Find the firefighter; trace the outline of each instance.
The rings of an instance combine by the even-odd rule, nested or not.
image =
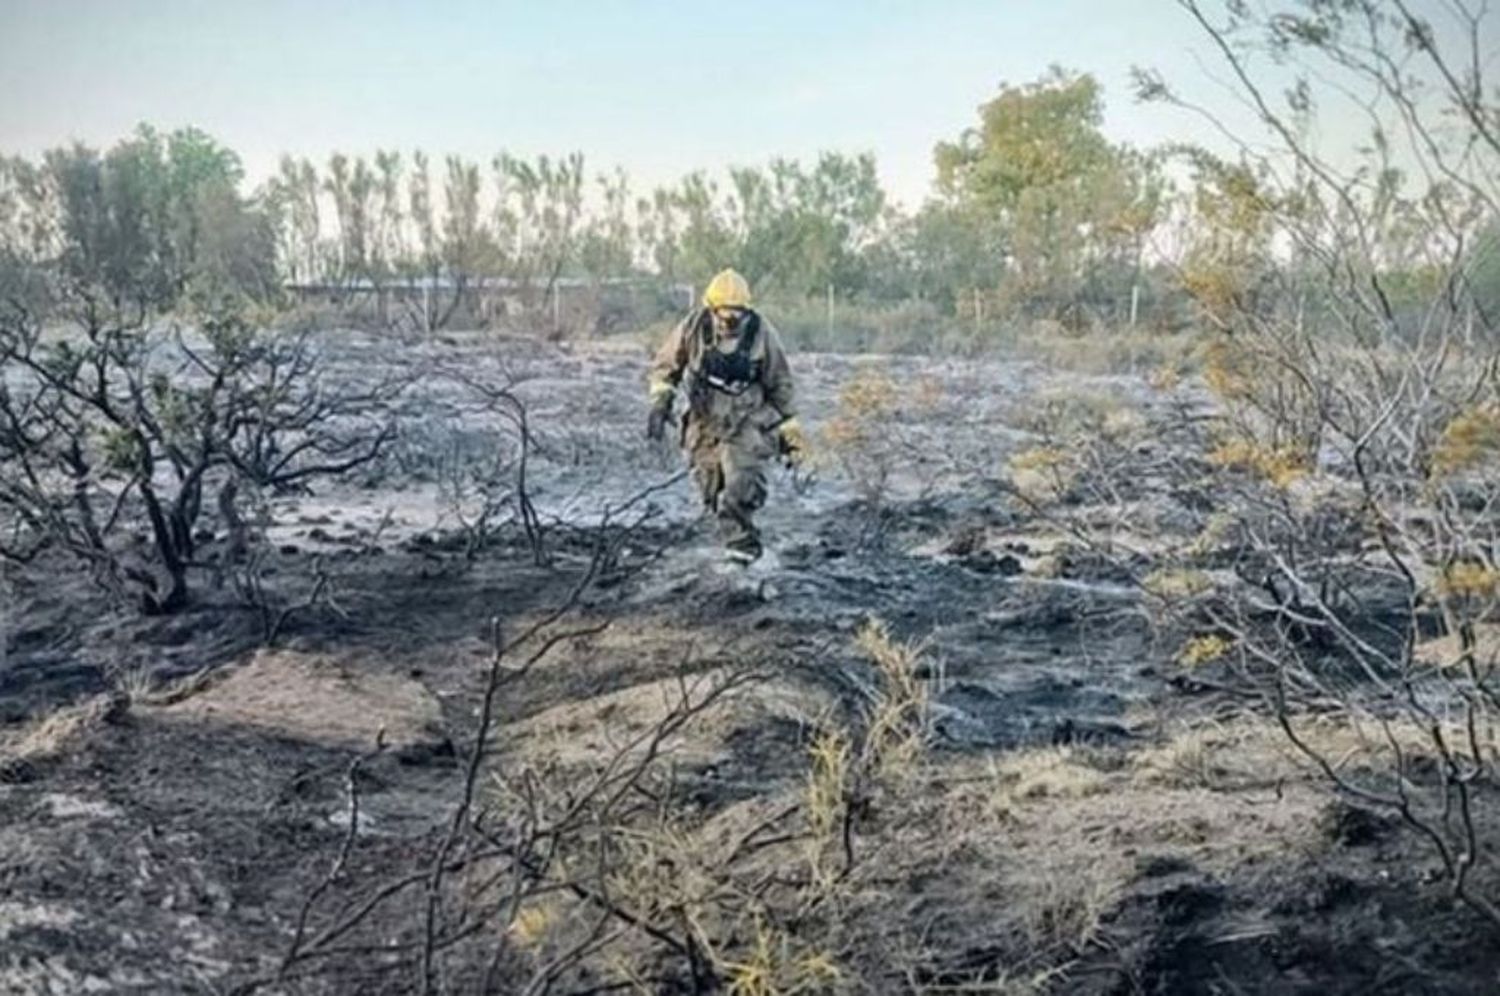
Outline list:
[[[760,557],[763,547],[753,516],[767,498],[767,464],[779,454],[795,467],[806,454],[805,438],[796,417],[793,379],[784,348],[774,327],[752,308],[749,284],[738,272],[728,268],[714,277],[704,292],[703,303],[676,326],[656,356],[650,372],[648,438],[660,441],[672,419],[674,398],[680,389],[687,398],[687,409],[680,423],[679,441],[686,453],[705,508],[716,515],[727,557],[745,565]]]

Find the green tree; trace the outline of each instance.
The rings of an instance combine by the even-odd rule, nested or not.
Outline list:
[[[432,193],[429,158],[422,151],[416,151],[413,156],[413,167],[408,179],[408,209],[410,221],[416,235],[416,256],[408,261],[407,271],[434,278],[439,274],[441,265],[440,248],[435,206]]]
[[[741,242],[739,257],[748,277],[797,294],[821,294],[830,284],[846,295],[862,290],[866,277],[862,253],[877,239],[886,201],[870,154],[852,157],[825,152],[813,167],[805,168],[798,162],[776,158],[766,170],[740,169],[731,171]]]
[[[799,295],[822,294],[831,284],[844,294],[858,293],[868,282],[869,257],[883,237],[888,214],[872,156],[825,153],[810,168],[794,160],[775,159],[766,167],[732,167],[727,190],[700,171],[687,175],[676,185],[638,202],[644,256],[652,260],[665,277],[703,284],[721,267],[732,265],[741,270],[757,287]]]
[[[34,261],[55,263],[65,297],[90,307],[150,313],[172,310],[187,296],[238,294],[262,299],[276,291],[274,216],[263,206],[238,193],[243,176],[238,157],[199,130],[184,129],[165,135],[145,125],[104,154],[80,144],[45,152],[41,164],[21,171],[26,181],[15,188],[25,207],[16,213],[46,227],[46,238],[29,240]]]
[[[495,257],[494,240],[484,222],[480,200],[482,184],[478,165],[455,156],[445,158],[444,209],[438,253],[444,271],[452,281],[452,293],[447,304],[434,320],[436,328],[444,328],[467,297],[473,280],[484,277]]]
[[[981,216],[947,201],[930,201],[913,215],[893,219],[888,237],[877,242],[867,253],[867,265],[871,268],[870,285],[875,294],[896,298],[913,297],[931,301],[949,311],[957,307],[958,296],[975,288],[993,288],[1000,283],[1003,259],[994,225],[987,224]]]
[[[399,271],[403,258],[408,251],[404,234],[404,215],[401,199],[401,183],[403,167],[400,152],[393,151],[380,151],[375,154],[375,167],[377,174],[378,213],[374,234],[374,249],[384,274],[393,274]]]
[[[274,211],[278,258],[287,277],[294,282],[313,281],[324,277],[324,257],[321,239],[321,217],[319,207],[320,182],[316,169],[309,160],[283,156],[280,161],[278,174],[267,185],[267,201]]]
[[[1076,314],[1089,295],[1101,288],[1103,274],[1110,269],[1138,270],[1143,236],[1159,221],[1164,187],[1152,159],[1110,142],[1101,131],[1103,108],[1100,86],[1092,76],[1056,69],[1032,84],[1002,86],[999,94],[980,108],[980,123],[953,142],[940,143],[935,150],[939,191],[953,204],[995,231],[989,240],[1005,253],[1005,292],[1025,309],[1065,317]]]
[[[377,230],[379,209],[376,204],[378,181],[368,162],[362,156],[351,160],[342,153],[336,153],[330,158],[324,186],[325,191],[332,199],[338,231],[338,278],[344,282],[362,280],[379,281],[385,271]]]
[[[1483,326],[1490,329],[1500,328],[1500,221],[1494,221],[1479,238],[1467,261],[1467,279],[1479,319]]]
[[[558,158],[543,156],[528,161],[504,153],[494,160],[493,168],[497,190],[496,231],[502,250],[502,261],[508,274],[522,284],[522,300],[527,311],[536,316],[548,305],[559,277],[578,265],[584,219],[583,195],[585,179],[584,157],[579,152]]]
[[[732,231],[718,200],[718,186],[702,172],[687,175],[672,199],[673,208],[681,214],[679,265],[681,274],[698,286],[704,286],[716,271],[728,265],[736,258],[740,242]]]
[[[604,279],[626,275],[634,269],[636,253],[636,234],[629,217],[630,194],[629,179],[622,169],[611,174],[601,175],[596,180],[601,200],[600,209],[586,221],[580,241],[579,260],[583,270],[596,284]]]

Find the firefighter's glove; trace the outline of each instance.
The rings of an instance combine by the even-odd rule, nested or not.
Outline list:
[[[673,394],[670,388],[663,391],[653,390],[651,398],[651,409],[648,417],[646,433],[648,439],[654,441],[661,441],[665,436],[665,429],[671,418],[673,403]]]
[[[794,468],[803,465],[808,453],[806,437],[796,417],[783,422],[778,428],[778,444],[780,454],[787,465]]]

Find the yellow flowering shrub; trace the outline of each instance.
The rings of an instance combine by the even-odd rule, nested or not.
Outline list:
[[[1232,643],[1226,638],[1218,634],[1206,634],[1193,637],[1187,641],[1179,654],[1179,662],[1188,667],[1198,666],[1222,658],[1232,647]]]
[[[1280,488],[1285,488],[1310,472],[1311,464],[1308,454],[1299,448],[1285,445],[1269,446],[1245,438],[1225,440],[1207,454],[1208,461],[1215,466],[1249,472]]]
[[[1433,448],[1431,458],[1433,471],[1440,477],[1470,469],[1500,453],[1500,407],[1493,404],[1471,409],[1456,416],[1447,423]]]

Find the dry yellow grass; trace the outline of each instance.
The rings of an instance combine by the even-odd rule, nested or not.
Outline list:
[[[1148,382],[1153,389],[1159,392],[1166,393],[1176,390],[1180,383],[1182,375],[1179,367],[1176,363],[1168,362],[1156,368],[1148,377]]]
[[[1074,747],[1033,748],[987,757],[918,758],[884,786],[875,811],[854,818],[855,865],[846,868],[841,838],[856,764],[877,772],[865,742],[830,726],[812,741],[804,783],[726,807],[702,822],[672,821],[618,830],[610,852],[623,857],[609,880],[610,895],[628,898],[640,915],[685,922],[732,992],[759,996],[856,990],[871,957],[903,957],[895,950],[873,953],[850,933],[899,934],[901,911],[890,909],[889,884],[909,878],[944,883],[943,902],[955,910],[986,911],[988,931],[1045,968],[1005,979],[988,991],[1018,993],[1044,990],[1071,959],[1105,941],[1104,925],[1135,886],[1145,862],[1164,856],[1206,875],[1232,875],[1247,862],[1259,865],[1328,846],[1320,820],[1326,801],[1319,774],[1272,722],[1248,719],[1172,729],[1153,746],[1129,751]],[[1380,760],[1380,745],[1369,730],[1325,718],[1307,721],[1303,734],[1345,769]],[[519,948],[545,958],[544,946],[562,944],[563,922],[546,910],[528,906],[510,927]],[[903,647],[882,627],[871,625],[858,641],[873,656],[916,661],[919,648]],[[781,842],[758,850],[734,878],[723,864],[757,826]],[[785,884],[748,902],[742,885],[772,875]],[[620,976],[649,978],[649,965],[621,963]],[[597,720],[624,723],[628,710],[616,708]],[[801,924],[795,934],[786,931],[789,916]],[[919,964],[923,952],[914,949],[909,964]]]
[[[388,746],[427,742],[444,735],[440,704],[420,683],[410,678],[326,657],[286,651],[260,651],[246,664],[196,695],[163,708],[163,714],[180,719],[238,724],[276,734],[337,746],[368,750],[382,733]]]
[[[1108,783],[1106,776],[1083,759],[1074,747],[1036,748],[1017,753],[998,762],[995,772],[999,789],[992,808],[997,815],[1012,814],[1019,805],[1038,800],[1083,798],[1104,790]]]
[[[1037,328],[1022,336],[1016,347],[1017,354],[1038,360],[1050,366],[1088,374],[1103,374],[1158,369],[1169,364],[1180,365],[1188,363],[1200,349],[1203,335],[1198,332],[1170,334],[1125,329],[1097,334],[1073,336],[1058,333],[1056,329]]]
[[[666,678],[645,682],[579,701],[565,702],[510,725],[502,732],[499,749],[523,763],[537,762],[559,767],[595,767],[612,762],[623,748],[647,734],[681,707],[685,691],[693,702],[700,701],[715,685],[731,678],[728,669],[703,672],[688,679]],[[761,728],[780,721],[813,730],[819,728],[821,717],[833,708],[833,700],[826,692],[780,681],[762,681],[729,690],[657,747],[660,754],[677,764],[705,764],[722,756],[726,739],[737,731]]]
[[[509,932],[516,944],[524,948],[534,947],[540,944],[555,921],[555,912],[540,905],[531,905],[521,908],[510,925]]]
[[[1142,581],[1142,588],[1150,594],[1162,599],[1187,599],[1202,595],[1212,590],[1214,586],[1213,578],[1204,571],[1186,568],[1162,568],[1149,573]]]
[[[842,815],[851,755],[851,749],[847,738],[837,731],[828,731],[815,739],[809,751],[810,763],[803,795],[805,817],[814,841],[822,841],[830,838]]]
[[[1129,778],[1135,785],[1185,789],[1229,790],[1267,784],[1294,771],[1292,748],[1279,729],[1264,723],[1245,724],[1199,725],[1177,729],[1161,742],[1134,752],[1130,759]]]
[[[1472,599],[1492,599],[1500,589],[1500,571],[1490,565],[1476,561],[1465,561],[1448,565],[1438,575],[1436,588],[1442,594],[1453,598]]]
[[[1119,855],[1107,852],[1091,855],[1072,852],[1068,860],[1050,861],[1045,859],[1009,881],[1013,899],[1022,913],[1022,925],[1031,943],[1041,950],[1058,949],[1080,953],[1097,938],[1102,920],[1118,903],[1134,876],[1132,864]]]
[[[65,754],[84,742],[89,732],[103,724],[117,721],[130,706],[129,700],[117,691],[96,696],[77,705],[62,707],[4,739],[0,739],[0,768],[37,764]]]
[[[1029,500],[1040,503],[1058,500],[1068,492],[1077,476],[1077,469],[1072,455],[1060,448],[1051,446],[1040,446],[1021,451],[1011,456],[1007,463],[1008,476],[1016,491]]]
[[[1280,731],[1266,723],[1180,729],[1154,747],[1124,753],[1072,747],[1044,747],[1011,752],[992,759],[970,758],[955,762],[914,789],[902,821],[923,827],[922,844],[907,851],[895,844],[888,874],[913,866],[930,869],[962,861],[962,877],[989,883],[987,895],[996,897],[993,931],[1016,931],[1034,951],[1051,953],[1053,965],[1099,942],[1103,923],[1129,892],[1148,858],[1171,857],[1206,874],[1230,874],[1244,862],[1272,860],[1323,846],[1317,819],[1326,800],[1309,765],[1300,762]],[[1289,779],[1273,803],[1263,790],[1282,778]]]
[[[1234,515],[1223,511],[1218,511],[1210,515],[1197,535],[1188,543],[1183,552],[1189,556],[1206,556],[1222,550],[1231,542],[1238,520]]]
[[[1131,754],[1130,777],[1136,784],[1231,791],[1296,782],[1324,783],[1322,769],[1289,739],[1279,724],[1270,718],[1244,717],[1235,721],[1178,728],[1157,744]],[[1294,717],[1291,724],[1299,741],[1326,760],[1336,771],[1353,776],[1365,771],[1383,770],[1394,761],[1393,739],[1406,761],[1437,756],[1431,730],[1408,724],[1383,725],[1371,719],[1339,715]],[[1449,745],[1465,745],[1466,732],[1457,721],[1441,725],[1440,732]],[[1493,750],[1500,732],[1483,726],[1476,733],[1486,750]]]
[[[900,777],[910,770],[925,745],[928,694],[921,668],[922,643],[896,641],[883,621],[871,619],[856,633],[855,644],[874,664],[881,681],[868,721],[865,739],[868,761],[877,777]]]
[[[1416,660],[1434,667],[1445,668],[1462,666],[1467,664],[1463,641],[1457,632],[1422,642],[1415,647],[1414,656]],[[1473,626],[1474,641],[1471,650],[1473,662],[1483,668],[1500,665],[1500,623],[1478,623]]]
[[[757,920],[749,950],[742,958],[722,961],[720,967],[727,977],[727,988],[731,996],[806,996],[834,991],[844,976],[831,955],[810,946],[784,931],[770,926],[763,920]]]

